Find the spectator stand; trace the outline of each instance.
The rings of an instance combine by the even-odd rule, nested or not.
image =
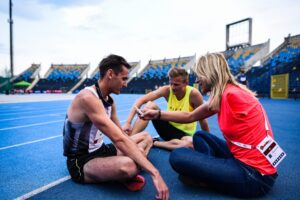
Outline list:
[[[127,88],[122,89],[122,93],[144,94],[148,92],[156,89],[161,86],[166,85],[167,85],[169,81],[168,78],[168,72],[171,67],[185,67],[190,69],[190,68],[193,64],[195,61],[195,54],[194,56],[182,57],[168,59],[154,60],[150,60],[148,64],[142,69],[141,70],[137,70],[137,73],[135,77],[131,78]]]
[[[95,84],[96,81],[99,80],[100,76],[99,69],[97,66],[92,73],[90,77],[85,78],[80,84],[76,85],[76,88],[70,92],[74,93],[77,93],[84,88],[91,85]],[[132,67],[129,71],[129,81],[131,80],[131,76],[132,78],[136,73],[140,66],[140,61],[138,62],[129,62],[129,63]]]
[[[13,85],[14,84],[21,81],[25,81],[31,83],[31,85],[23,89],[24,88],[20,89],[25,91],[22,92],[28,92],[30,93],[33,87],[39,79],[40,78],[39,73],[41,69],[41,64],[32,64],[29,68],[23,71],[22,73],[17,76],[13,77],[10,81]],[[14,88],[17,89],[16,92],[18,92],[18,89],[19,88]]]
[[[87,73],[89,69],[89,64],[52,64],[51,66],[45,75],[45,78],[40,80],[34,87],[33,90],[37,93],[66,93],[73,89],[84,77]]]
[[[231,71],[234,76],[238,76],[239,73],[241,68],[243,68],[247,71],[258,61],[265,57],[269,51],[269,49],[270,41],[268,40],[267,42],[260,44],[232,49],[230,49],[224,52],[222,52],[226,58]]]
[[[270,97],[270,92],[278,92],[283,91],[283,87],[288,89],[288,97],[297,99],[300,97],[299,93],[300,89],[299,81],[300,55],[300,35],[293,36],[289,36],[284,39],[284,42],[262,60],[262,65],[258,67],[250,69],[247,73],[247,77],[249,81],[249,87],[253,90],[257,92],[259,96],[264,97]],[[287,83],[289,85],[283,85],[279,87],[276,86],[274,80],[271,84],[271,77],[274,75],[279,75],[287,74],[289,75]],[[277,96],[272,95],[273,99]],[[282,98],[281,96],[277,98]]]

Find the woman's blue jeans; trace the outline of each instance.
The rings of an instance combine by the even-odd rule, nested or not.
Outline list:
[[[278,174],[265,176],[261,175],[258,171],[234,158],[229,150],[225,141],[205,131],[198,131],[193,137],[193,141],[194,149],[183,148],[175,149],[170,156],[170,163],[173,169],[179,174],[190,178],[201,183],[205,183],[209,186],[221,192],[238,197],[251,198],[261,196],[267,193],[272,187]]]

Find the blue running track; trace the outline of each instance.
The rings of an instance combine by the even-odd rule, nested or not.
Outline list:
[[[154,199],[155,195],[155,189],[148,174],[142,173],[146,179],[146,186],[142,191],[136,192],[127,191],[123,186],[117,183],[95,184],[77,184],[70,180],[62,153],[62,132],[63,122],[67,108],[71,101],[66,99],[59,101],[53,101],[28,103],[0,104],[0,199],[30,198],[35,199],[74,199],[78,200],[83,199]],[[300,193],[300,101],[290,100],[280,100],[260,99],[268,115],[275,137],[287,154],[287,158],[280,165],[278,169],[279,176],[271,192],[262,199],[300,199]],[[208,189],[183,185],[178,179],[177,174],[173,171],[168,162],[169,152],[164,150],[152,149],[150,153],[149,158],[160,171],[169,187],[171,199],[185,200],[200,199],[231,199],[233,198]],[[118,115],[121,122],[123,124],[132,105],[139,95],[119,95],[114,97],[117,104]],[[212,133],[221,136],[216,116],[209,118],[209,125]],[[152,135],[157,135],[151,122],[146,130]],[[166,108],[166,103],[162,98],[156,101],[162,108]]]

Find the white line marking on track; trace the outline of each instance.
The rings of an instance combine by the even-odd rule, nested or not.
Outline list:
[[[63,122],[65,120],[58,120],[54,121],[46,122],[42,123],[38,123],[26,125],[12,127],[4,128],[0,129],[0,131],[7,130],[22,128],[26,127],[37,126],[42,125],[55,123],[59,122]]]
[[[25,115],[29,113],[32,114],[36,112],[40,113],[41,112],[46,113],[44,112],[57,111],[66,111],[67,108],[65,107],[60,108],[56,107],[51,109],[46,109],[40,108],[37,110],[38,109],[32,110],[26,110],[26,109],[18,111],[10,111],[3,113],[5,112],[0,112],[0,116],[15,115],[20,115],[25,114]]]
[[[25,145],[34,143],[47,140],[52,139],[59,137],[62,137],[62,135],[58,135],[50,137],[37,140],[27,142],[21,143],[14,145],[3,147],[0,148],[0,152],[2,150],[11,148]]]
[[[28,199],[32,197],[53,187],[70,179],[71,178],[70,176],[66,176],[51,183],[42,187],[32,191],[26,194],[19,197],[15,198],[15,200],[23,200]],[[56,136],[50,137],[38,140],[28,142],[15,145],[5,147],[1,148],[0,149],[1,150],[15,147],[24,145],[33,143],[38,142],[55,138],[60,137],[63,135],[58,135]],[[123,120],[119,122],[121,122],[121,123],[126,121],[124,120]]]
[[[62,178],[52,182],[47,185],[44,186],[34,190],[30,192],[19,197],[15,198],[15,200],[19,200],[28,199],[55,186],[60,184],[70,179],[72,177],[68,176],[66,176]],[[11,148],[21,146],[38,142],[52,139],[60,137],[62,137],[62,135],[57,135],[55,136],[54,136],[42,139],[36,140],[18,144],[0,148],[0,150],[8,149]],[[32,124],[28,125],[12,127],[0,129],[0,131],[3,130],[7,130],[20,128],[27,127],[35,126],[60,122],[65,121],[63,120],[56,120],[58,121],[53,121],[49,122]],[[122,120],[121,123],[125,122],[125,120]],[[158,103],[161,104],[163,103]]]
[[[69,176],[66,176],[62,178],[50,183],[50,184],[44,186],[30,192],[26,194],[16,198],[15,200],[21,200],[28,199],[33,196],[38,194],[49,189],[50,188],[51,188],[68,180],[72,177]]]
[[[64,112],[62,113],[58,113],[48,114],[34,115],[30,116],[18,117],[13,118],[1,119],[0,122],[5,121],[9,121],[19,119],[23,119],[34,118],[46,116],[56,116],[65,115],[66,113]]]
[[[52,136],[50,137],[37,140],[35,140],[27,142],[17,144],[9,146],[4,147],[0,147],[0,151],[5,149],[14,148],[12,147],[17,147],[25,145],[34,143],[47,140],[53,139],[58,137],[62,137],[62,135],[55,135],[57,136]],[[127,120],[121,120],[123,121],[119,121],[122,123],[126,121]]]

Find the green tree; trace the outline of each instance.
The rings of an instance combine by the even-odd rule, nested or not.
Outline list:
[[[6,92],[11,90],[12,86],[12,83],[10,81],[11,74],[9,69],[6,67],[4,67],[0,72],[0,93],[6,93]]]

